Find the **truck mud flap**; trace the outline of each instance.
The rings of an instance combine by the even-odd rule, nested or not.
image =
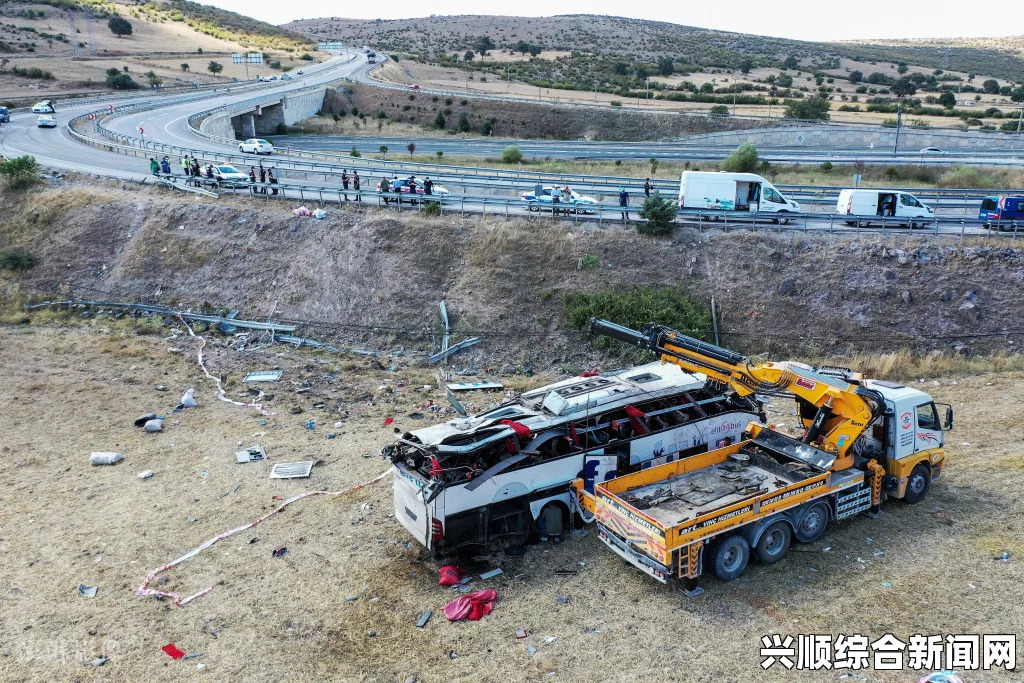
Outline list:
[[[663,583],[668,583],[668,578],[671,574],[669,568],[654,561],[645,555],[634,550],[624,541],[598,523],[598,536],[609,548],[625,560],[648,575]]]

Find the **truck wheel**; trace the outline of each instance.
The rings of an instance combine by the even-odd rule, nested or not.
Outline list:
[[[844,223],[848,226],[852,226],[857,225],[857,221],[844,221]]]
[[[818,539],[825,531],[829,518],[829,509],[826,503],[819,501],[807,508],[797,521],[794,534],[797,540],[803,543],[810,543]]]
[[[922,463],[914,467],[908,479],[905,494],[902,500],[908,504],[915,504],[924,498],[930,487],[930,473],[928,467]]]
[[[777,218],[773,221],[777,224],[782,225],[787,225],[790,221],[791,220],[787,217],[779,217],[781,218]]]
[[[761,564],[773,564],[783,558],[790,548],[792,537],[792,532],[788,523],[780,520],[767,528],[762,534],[755,548],[755,557]]]
[[[749,560],[750,552],[749,544],[742,536],[732,535],[715,544],[713,556],[713,565],[712,570],[715,577],[724,582],[732,581],[740,576],[746,568]]]

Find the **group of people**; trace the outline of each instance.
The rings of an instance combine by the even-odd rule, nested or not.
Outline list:
[[[267,184],[272,186],[277,185],[277,178],[275,177],[273,169],[265,169],[261,162],[258,167],[251,167],[249,174],[253,194],[267,194],[268,189]],[[271,187],[271,195],[277,195],[278,191],[276,187]]]
[[[167,156],[164,156],[159,162],[154,158],[150,158],[150,163],[151,173],[155,176],[159,176],[160,174],[171,175],[171,170],[169,160]]]
[[[406,188],[408,193],[414,196],[421,194],[420,189],[422,185],[422,194],[430,197],[433,193],[433,182],[428,176],[421,182],[417,180],[415,174],[411,175],[403,181],[399,181],[396,173],[390,180],[385,174],[379,184],[379,192],[383,194],[390,192],[401,194],[403,186]],[[385,204],[389,204],[390,200],[386,195],[384,199]],[[401,197],[399,196],[398,202],[401,203]]]
[[[350,179],[346,169],[343,169],[341,179],[343,187],[345,201],[349,201],[347,191],[349,190],[350,180],[355,194],[355,202],[361,202],[361,180],[357,171],[353,170],[353,174]]]

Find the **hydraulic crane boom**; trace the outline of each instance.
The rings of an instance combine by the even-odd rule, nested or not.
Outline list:
[[[764,395],[792,394],[797,400],[806,430],[803,441],[835,454],[836,458],[832,468],[836,470],[846,469],[854,464],[851,448],[875,418],[884,411],[884,399],[878,392],[859,385],[861,375],[842,368],[817,368],[791,361],[754,364],[744,355],[682,334],[666,327],[652,324],[640,332],[597,318],[590,320],[590,334],[610,337],[658,354],[662,362],[675,364],[688,371],[703,373],[712,381],[731,386],[738,394],[744,396],[756,393]]]

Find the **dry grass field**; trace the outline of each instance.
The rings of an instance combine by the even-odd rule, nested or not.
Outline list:
[[[0,680],[19,681],[322,680],[355,681],[514,681],[543,680],[836,681],[842,674],[759,670],[760,635],[810,633],[881,634],[1024,633],[1024,603],[1019,599],[1024,557],[1024,433],[1019,404],[1024,375],[1014,372],[920,377],[924,389],[957,407],[957,428],[949,436],[948,471],[921,505],[886,504],[882,518],[851,520],[772,567],[754,567],[731,585],[707,580],[705,595],[689,600],[673,585],[661,586],[619,561],[592,536],[529,548],[524,558],[484,555],[471,572],[501,566],[503,575],[473,584],[498,590],[496,611],[479,622],[447,623],[439,610],[455,594],[437,586],[437,572],[393,518],[389,479],[346,497],[305,499],[260,526],[231,537],[167,573],[163,589],[189,594],[213,584],[213,591],[183,607],[134,594],[147,573],[213,536],[267,513],[283,498],[308,490],[338,490],[373,477],[386,468],[375,452],[395,435],[382,421],[393,415],[400,430],[422,424],[408,415],[429,399],[443,403],[428,371],[404,368],[409,358],[380,359],[399,368],[385,373],[362,360],[273,346],[242,352],[214,345],[206,358],[212,373],[226,376],[229,396],[244,392],[243,372],[276,366],[285,371],[281,383],[266,385],[272,417],[221,402],[195,363],[194,342],[163,330],[100,317],[71,325],[54,315],[51,324],[0,328],[0,486],[5,492],[0,521]],[[169,411],[187,386],[195,386],[199,407],[168,415],[164,433],[146,435],[130,424],[139,413]],[[310,480],[268,480],[272,463],[321,458]],[[232,452],[257,442],[265,446],[272,462],[237,465]],[[908,682],[922,674],[866,671],[846,680]],[[126,460],[111,467],[89,467],[93,450],[119,450]],[[196,657],[174,662],[159,649],[170,642]],[[1008,679],[995,671],[965,676],[971,683]],[[501,395],[475,395],[470,401],[480,410]],[[78,595],[79,583],[100,587],[93,600]],[[427,608],[436,616],[421,630],[414,625]],[[789,406],[777,405],[777,422],[789,420]],[[100,669],[87,664],[101,655],[110,658]],[[312,393],[294,393],[306,381]],[[352,400],[366,390],[374,399]],[[1007,551],[1010,561],[992,560]]]

